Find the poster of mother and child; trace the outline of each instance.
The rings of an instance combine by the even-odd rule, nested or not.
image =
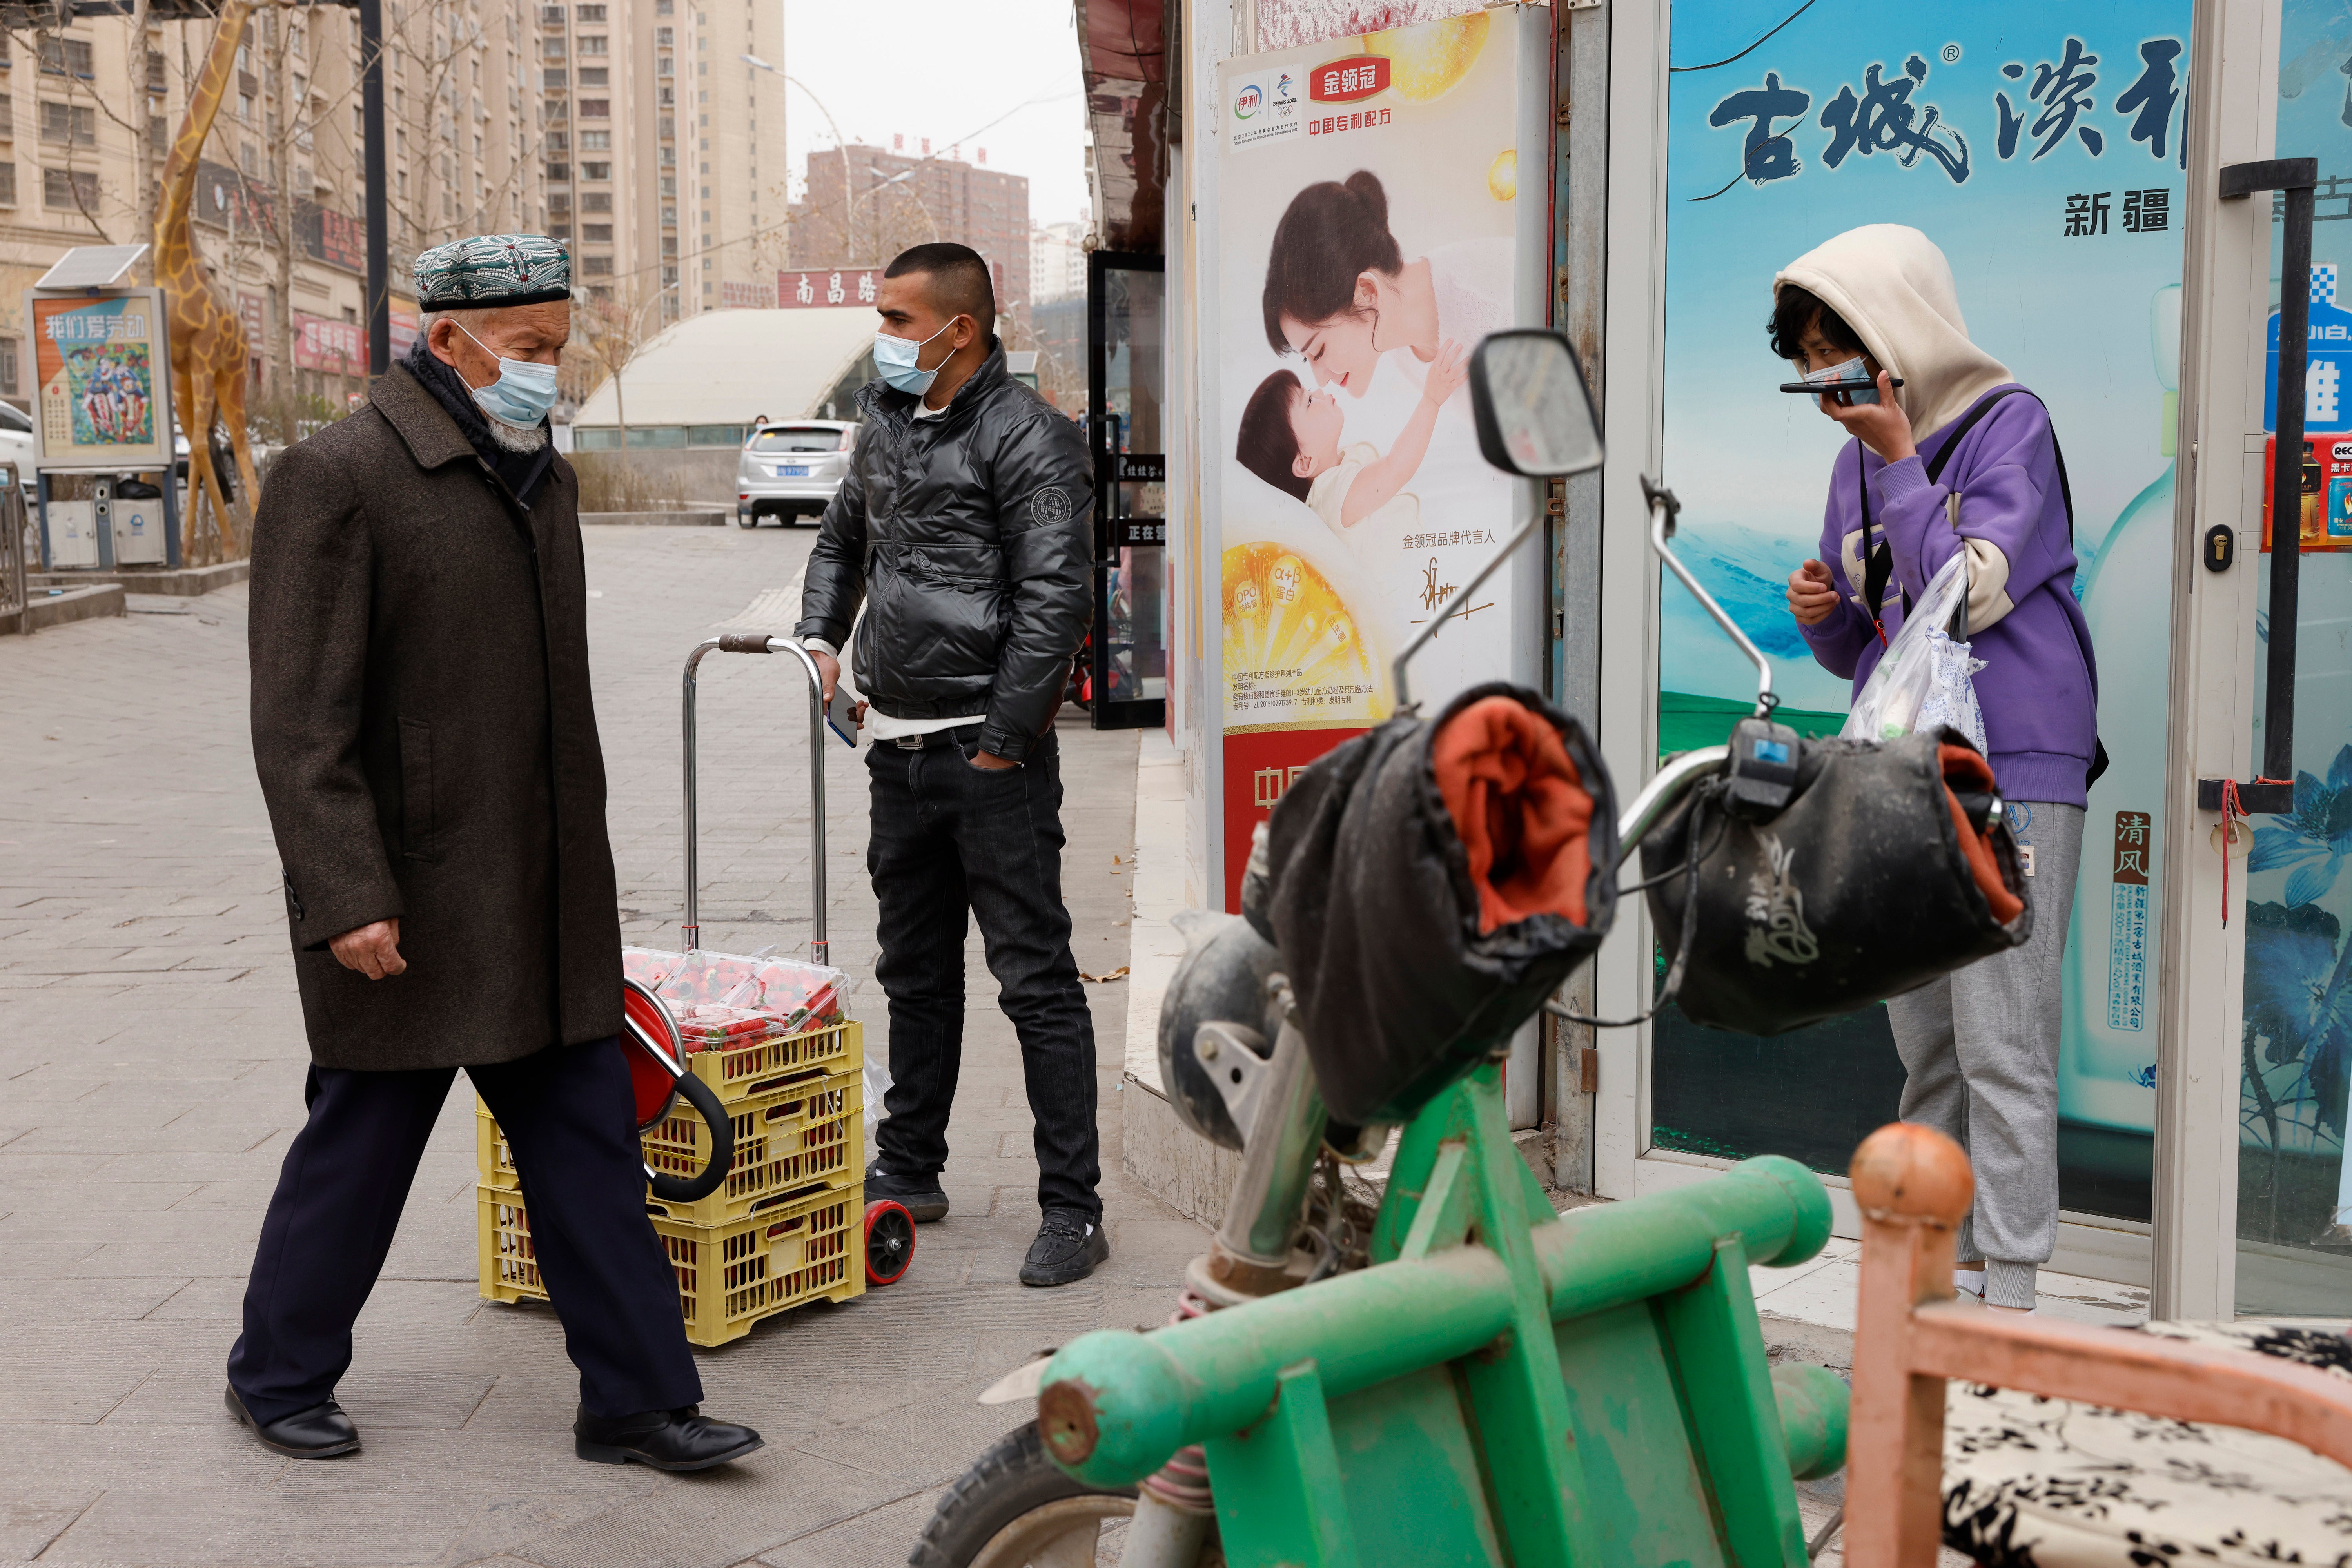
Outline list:
[[[1549,40],[1541,11],[1496,10],[1226,63],[1219,80],[1217,435],[1222,515],[1220,553],[1229,799],[1238,774],[1249,812],[1262,811],[1260,773],[1279,777],[1388,713],[1393,657],[1510,533],[1527,491],[1480,460],[1467,383],[1470,354],[1486,334],[1541,316],[1546,169],[1541,136]],[[1459,626],[1449,622],[1412,667],[1414,695],[1437,700],[1474,682],[1530,672],[1540,646],[1541,552],[1486,583]]]

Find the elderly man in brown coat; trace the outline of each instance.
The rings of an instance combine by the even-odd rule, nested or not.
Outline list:
[[[371,406],[289,449],[278,460],[256,521],[249,612],[256,763],[282,862],[295,963],[311,1052],[305,1125],[291,1144],[264,1224],[228,1373],[227,1407],[274,1452],[311,1458],[355,1451],[360,1436],[333,1394],[352,1356],[352,1327],[383,1264],[416,1164],[458,1067],[499,1118],[516,1157],[540,1268],[582,1379],[576,1451],[584,1458],[685,1471],[725,1463],[761,1446],[757,1433],[704,1416],[671,1266],[649,1222],[621,1026],[621,956],[602,755],[590,690],[577,485],[544,422],[569,322],[569,260],[542,237],[487,235],[426,251],[415,264],[426,329],[403,363],[373,384]]]

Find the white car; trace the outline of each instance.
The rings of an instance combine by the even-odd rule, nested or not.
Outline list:
[[[744,444],[739,462],[737,521],[740,527],[754,528],[762,517],[771,516],[792,527],[803,514],[820,518],[846,475],[860,426],[851,422],[805,420],[764,426],[754,432]]]
[[[19,473],[29,480],[33,473],[35,451],[34,427],[30,416],[11,404],[0,402],[0,461],[15,461],[17,465]]]

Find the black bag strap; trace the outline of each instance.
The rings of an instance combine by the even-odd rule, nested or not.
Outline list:
[[[1964,416],[1934,457],[1925,462],[1925,475],[1930,484],[1940,483],[1941,475],[1966,433],[2000,401],[2012,394],[2035,395],[2015,386],[2000,389],[1981,399]],[[1893,574],[1891,544],[1882,540],[1871,552],[1865,565],[1864,594],[1864,606],[1884,643],[1885,639],[1880,615],[1884,591]],[[2071,542],[2074,530],[2071,487],[2053,421],[2050,429]],[[1865,474],[1858,453],[1857,474],[1865,546],[1872,528]],[[1906,615],[1911,605],[1907,591],[1903,598]]]

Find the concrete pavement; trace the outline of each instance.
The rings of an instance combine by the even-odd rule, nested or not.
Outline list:
[[[1027,1410],[971,1403],[1000,1373],[1086,1329],[1160,1322],[1203,1234],[1122,1176],[1118,1093],[1129,1013],[1126,984],[1094,984],[1112,1263],[1084,1285],[1037,1292],[1013,1282],[1037,1216],[1017,1053],[973,940],[971,1035],[951,1135],[950,1218],[924,1229],[909,1278],[843,1306],[804,1308],[700,1359],[712,1411],[761,1426],[770,1448],[731,1470],[688,1479],[579,1463],[570,1451],[576,1381],[549,1310],[483,1304],[475,1291],[472,1103],[461,1082],[445,1109],[340,1394],[367,1437],[361,1456],[323,1464],[284,1460],[260,1450],[221,1413],[222,1369],[263,1207],[300,1110],[304,1050],[268,827],[251,772],[246,720],[245,588],[0,642],[0,748],[9,785],[0,809],[0,1563],[251,1564],[887,1564],[903,1562],[940,1488]],[[591,625],[627,937],[672,945],[680,901],[678,669],[692,644],[798,572],[810,531],[589,529]],[[804,700],[793,665],[713,654],[701,679],[703,944],[736,952],[808,940],[810,864]],[[1066,873],[1081,969],[1107,974],[1128,963],[1136,739],[1091,731],[1065,724]],[[841,748],[828,751],[827,911],[835,963],[862,978],[873,971],[872,901],[863,876],[864,763]],[[881,1048],[882,999],[869,980],[852,1003]]]

